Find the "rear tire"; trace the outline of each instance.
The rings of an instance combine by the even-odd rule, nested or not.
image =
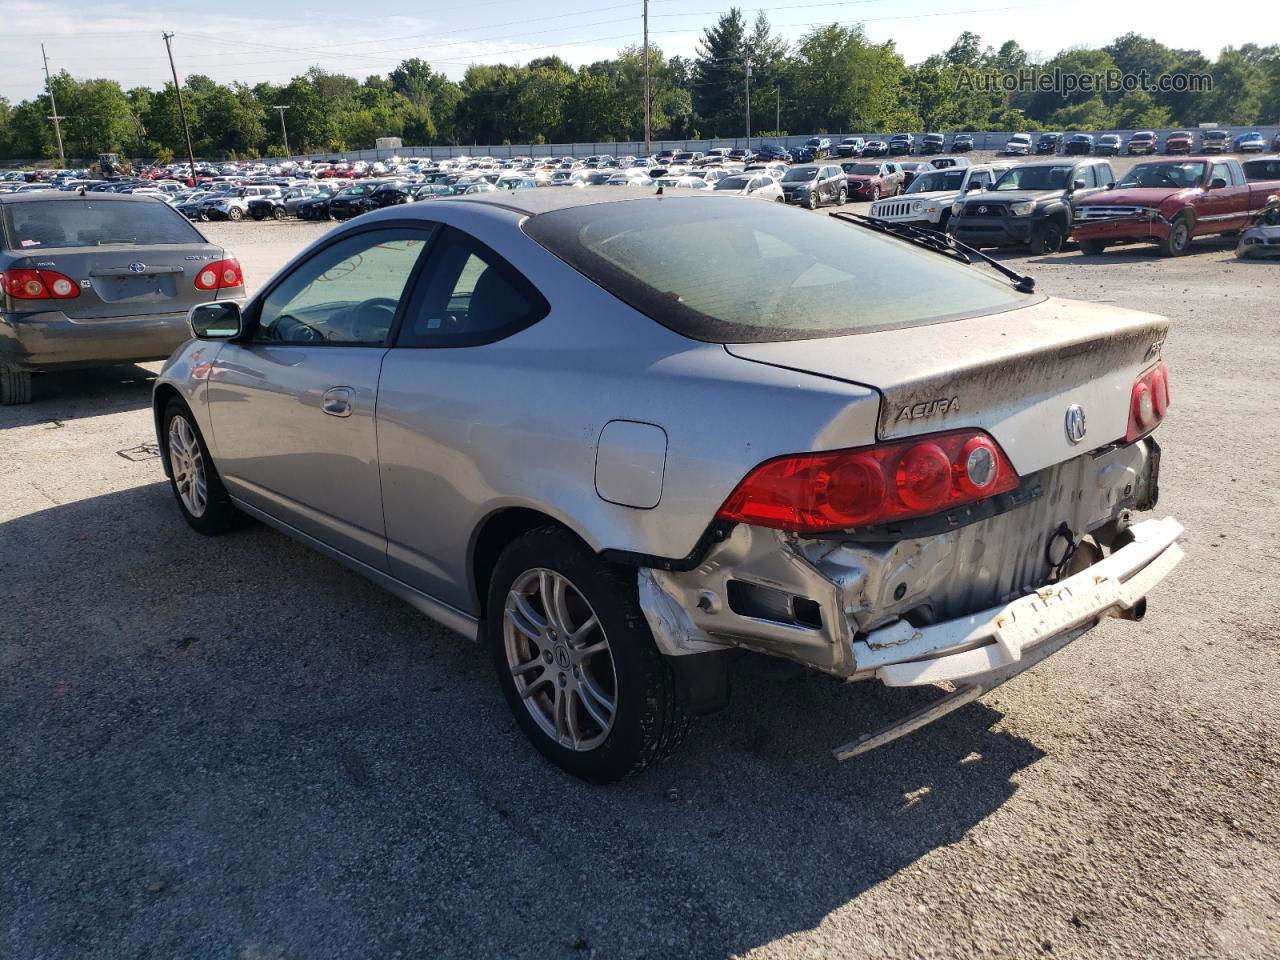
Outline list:
[[[5,366],[0,363],[0,405],[16,405],[29,403],[31,399],[32,376],[31,372]]]
[[[524,534],[506,547],[495,567],[488,591],[484,628],[501,688],[522,732],[549,761],[574,776],[595,783],[610,783],[667,756],[683,741],[690,721],[677,703],[674,673],[657,649],[640,606],[633,572],[603,563],[567,530],[547,525]],[[544,606],[543,593],[550,593],[552,601]],[[558,612],[553,598],[561,597]]]
[[[837,205],[842,206],[848,202],[848,196],[847,189],[841,188],[838,195],[837,201]]]
[[[233,505],[216,469],[194,417],[182,401],[174,399],[166,407],[162,424],[163,453],[169,466],[171,487],[183,517],[192,528],[203,534],[216,535],[227,532],[240,524],[242,516]]]

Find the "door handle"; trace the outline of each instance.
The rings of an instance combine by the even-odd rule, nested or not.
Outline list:
[[[338,417],[349,417],[353,411],[353,388],[340,386],[327,389],[322,397],[322,409],[324,413]]]

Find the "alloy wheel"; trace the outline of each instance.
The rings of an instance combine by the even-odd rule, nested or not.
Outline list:
[[[516,691],[541,731],[564,748],[580,752],[595,749],[607,738],[613,727],[618,707],[618,684],[612,652],[602,624],[581,592],[562,574],[546,568],[534,568],[523,573],[513,582],[504,607],[503,646]]]
[[[176,490],[185,508],[195,517],[202,517],[208,506],[208,485],[203,454],[194,429],[183,415],[175,415],[170,422],[168,440],[170,465]]]

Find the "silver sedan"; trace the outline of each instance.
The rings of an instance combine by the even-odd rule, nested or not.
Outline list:
[[[385,209],[328,233],[290,263],[244,306],[221,301],[192,309],[193,340],[174,353],[157,382],[153,407],[167,471],[185,521],[204,534],[224,533],[246,516],[271,524],[372,579],[437,621],[489,647],[502,690],[522,731],[549,760],[585,779],[609,782],[664,756],[684,738],[690,717],[727,705],[731,659],[743,649],[789,659],[844,680],[877,680],[892,687],[952,683],[945,698],[835,751],[847,758],[920,726],[1032,666],[1112,615],[1139,619],[1148,592],[1180,558],[1176,520],[1137,519],[1156,502],[1159,449],[1151,435],[1169,406],[1162,317],[1044,297],[1006,267],[963,264],[933,236],[899,236],[863,217],[817,217],[712,191],[647,195],[593,188],[508,192]]]

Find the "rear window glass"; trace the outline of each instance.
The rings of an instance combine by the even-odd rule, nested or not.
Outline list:
[[[85,199],[81,200],[36,201],[7,204],[1,208],[8,248],[18,251],[123,244],[183,244],[204,242],[201,236],[182,216],[160,201],[101,201]]]
[[[1280,180],[1280,159],[1273,160],[1244,161],[1243,167],[1245,175],[1248,180],[1270,180],[1275,179]]]
[[[707,342],[759,342],[810,339],[921,325],[1007,310],[1036,300],[986,273],[906,242],[826,217],[814,217],[781,205],[716,198],[665,197],[571,207],[530,217],[525,224],[526,233],[550,251],[636,309],[685,336]]]

